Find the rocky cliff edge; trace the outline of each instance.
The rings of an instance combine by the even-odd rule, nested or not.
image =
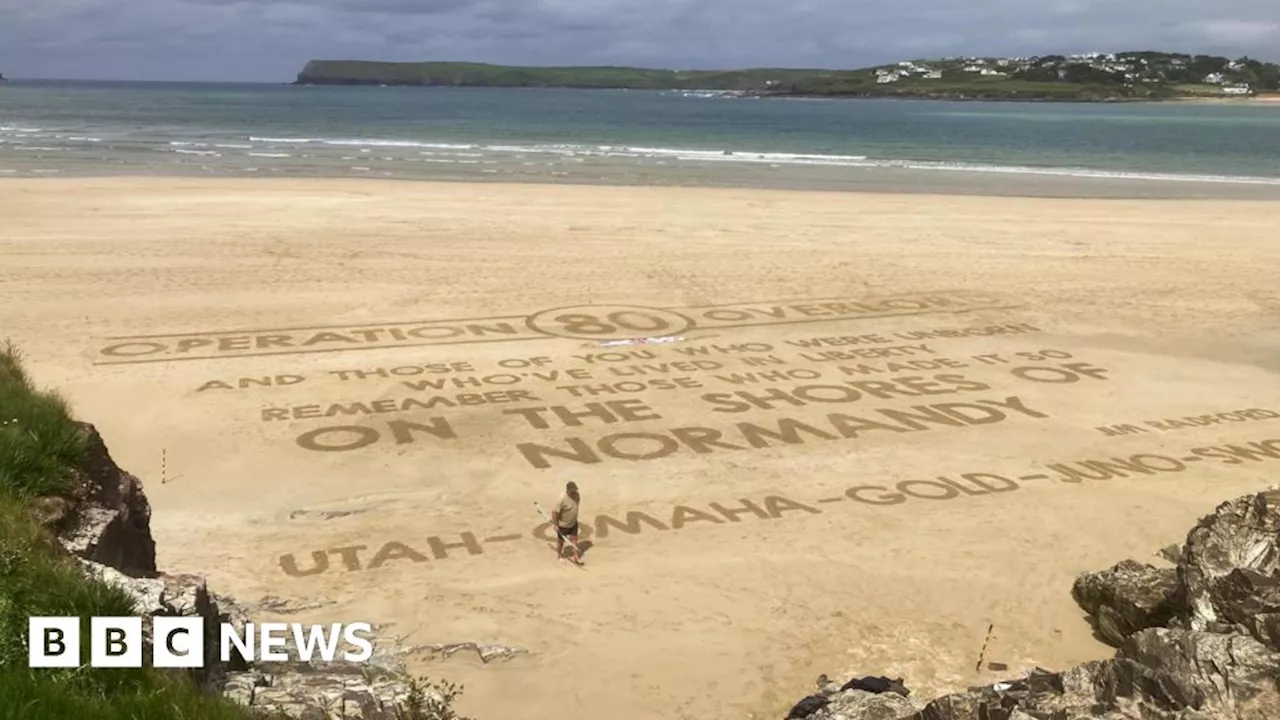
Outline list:
[[[1070,590],[1100,639],[1118,649],[1112,658],[1083,664],[1059,673],[1038,669],[1027,675],[940,697],[918,706],[899,682],[880,677],[861,678],[842,685],[819,678],[819,692],[798,702],[787,717],[819,720],[1280,720],[1280,487],[1220,504],[1193,527],[1183,543],[1157,552],[1174,566],[1165,568],[1128,559],[1106,570],[1081,575]],[[872,691],[850,687],[860,681]]]
[[[150,531],[151,509],[139,479],[117,467],[93,425],[79,424],[89,443],[88,457],[68,492],[39,498],[32,505],[32,515],[57,537],[63,549],[83,565],[87,574],[124,589],[135,599],[138,613],[144,616],[144,664],[149,663],[151,619],[157,616],[202,617],[205,622],[205,667],[189,671],[193,682],[209,691],[222,693],[241,704],[270,715],[319,720],[395,720],[411,689],[399,658],[402,652],[386,641],[375,641],[376,655],[365,664],[300,660],[292,643],[286,648],[292,660],[259,667],[233,651],[229,662],[221,662],[220,623],[231,623],[240,627],[253,620],[248,610],[230,598],[211,592],[202,576],[166,574],[156,568],[155,544]]]

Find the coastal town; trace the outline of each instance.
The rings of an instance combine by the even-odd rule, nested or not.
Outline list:
[[[1233,60],[1224,57],[1146,52],[1111,53],[1093,52],[1081,54],[1001,58],[950,57],[937,61],[904,61],[873,69],[877,84],[886,85],[910,79],[927,80],[959,79],[964,80],[980,77],[1004,78],[1038,82],[1094,82],[1132,86],[1161,84],[1179,86],[1205,86],[1203,94],[1217,93],[1226,96],[1250,96],[1260,91],[1280,89],[1280,75],[1274,72],[1274,66],[1244,58]]]

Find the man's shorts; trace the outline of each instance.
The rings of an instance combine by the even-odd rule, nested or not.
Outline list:
[[[577,536],[578,532],[578,524],[576,523],[569,527],[563,527],[557,526],[558,535],[563,538],[569,538]]]

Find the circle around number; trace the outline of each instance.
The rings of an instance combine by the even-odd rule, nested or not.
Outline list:
[[[593,340],[611,340],[674,335],[694,327],[694,320],[673,311],[653,308],[619,305],[598,306],[577,306],[547,310],[531,315],[526,321],[530,329],[541,334],[556,337]]]

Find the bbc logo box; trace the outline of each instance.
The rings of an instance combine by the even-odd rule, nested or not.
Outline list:
[[[93,617],[89,619],[89,659],[82,658],[82,619],[77,617],[30,617],[28,631],[29,666],[35,668],[73,668],[85,665],[107,668],[142,668],[145,637],[142,617]],[[327,662],[334,662],[342,639],[350,649],[340,654],[346,662],[367,662],[373,654],[372,641],[361,634],[372,634],[371,623],[308,625],[296,623],[247,623],[240,627],[220,622],[218,639],[221,661],[228,662],[233,653],[253,662],[288,662],[292,657],[285,650],[291,635],[299,659],[305,662],[316,656]],[[152,618],[151,666],[165,668],[201,668],[206,659],[206,631],[204,618],[156,616]]]
[[[29,666],[35,668],[72,668],[87,664],[92,667],[117,668],[137,668],[143,665],[144,630],[141,617],[89,617],[90,656],[84,664],[81,642],[82,619],[77,617],[30,617],[28,631]],[[203,618],[197,617],[170,617],[158,616],[153,618],[152,666],[169,668],[201,668],[205,661],[205,631]]]

